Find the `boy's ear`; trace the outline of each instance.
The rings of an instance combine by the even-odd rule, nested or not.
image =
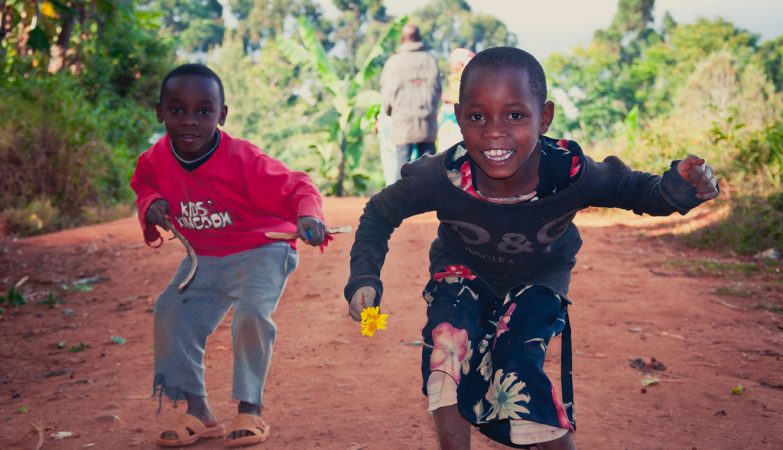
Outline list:
[[[553,122],[554,116],[555,104],[551,101],[546,101],[543,106],[542,109],[540,128],[541,128],[541,134],[546,133]]]
[[[455,117],[459,127],[461,130],[462,126],[461,121],[462,121],[461,114],[461,105],[458,103],[453,104],[453,105]]]
[[[225,124],[226,116],[227,118],[228,109],[227,105],[223,105],[221,111],[219,121],[218,120],[219,125],[223,126]]]
[[[158,123],[163,123],[163,120],[162,107],[161,103],[156,103],[156,108],[155,106],[156,114],[156,115]]]

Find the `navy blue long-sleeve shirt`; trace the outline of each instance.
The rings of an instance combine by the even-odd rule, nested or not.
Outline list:
[[[683,214],[704,201],[695,197],[695,189],[677,174],[675,160],[663,176],[631,170],[618,157],[608,157],[602,162],[596,162],[584,154],[575,142],[569,140],[568,151],[578,159],[579,175],[568,185],[536,200],[510,204],[493,203],[464,191],[453,182],[453,167],[455,159],[464,158],[464,150],[459,144],[440,154],[420,159],[403,167],[401,179],[372,197],[364,209],[350,255],[350,276],[343,293],[348,301],[359,287],[370,286],[376,289],[379,303],[383,290],[380,273],[388,248],[388,241],[392,232],[405,218],[435,210],[439,221],[438,234],[432,243],[429,254],[431,275],[450,265],[465,265],[492,287],[497,296],[504,296],[513,286],[532,284],[544,286],[563,296],[567,296],[571,271],[582,243],[579,232],[573,221],[577,212],[590,206],[619,208],[659,216],[679,212]],[[561,142],[545,137],[542,142],[545,148],[554,148]]]

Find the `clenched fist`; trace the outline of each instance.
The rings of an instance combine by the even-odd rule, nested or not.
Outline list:
[[[377,296],[377,292],[373,287],[367,286],[363,286],[356,290],[351,299],[349,307],[349,314],[354,321],[361,322],[361,312],[366,308],[375,306],[375,300]]]
[[[303,241],[313,246],[317,246],[324,242],[326,231],[326,227],[324,223],[316,217],[308,216],[300,216],[297,221],[297,234]]]
[[[157,199],[148,207],[145,220],[150,223],[158,226],[169,232],[170,215],[169,204],[165,199]]]
[[[695,188],[696,192],[696,197],[702,200],[709,200],[718,196],[719,192],[717,185],[717,180],[711,167],[705,164],[705,160],[694,155],[690,155],[679,163],[676,167],[678,174]]]

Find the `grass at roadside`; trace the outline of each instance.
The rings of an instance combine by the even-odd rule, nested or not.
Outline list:
[[[783,252],[783,191],[767,196],[744,196],[731,199],[731,211],[726,219],[709,225],[683,237],[686,244],[696,248],[733,252],[740,255],[752,255],[768,249],[774,249],[778,252]]]
[[[698,259],[694,260],[682,259],[670,260],[666,265],[668,269],[681,270],[688,276],[713,278],[717,280],[713,290],[714,294],[725,297],[731,297],[741,302],[741,306],[767,310],[776,313],[783,313],[783,262],[776,260],[752,260],[748,261],[732,260]]]

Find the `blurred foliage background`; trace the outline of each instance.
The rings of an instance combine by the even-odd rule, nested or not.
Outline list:
[[[181,62],[198,61],[208,63],[223,79],[229,111],[226,131],[252,141],[292,168],[307,171],[326,195],[371,195],[383,186],[377,143],[373,130],[380,67],[398,45],[400,28],[407,20],[418,25],[447,74],[447,55],[457,46],[477,50],[500,45],[524,46],[500,19],[473,11],[465,0],[431,0],[406,17],[390,17],[381,0],[330,0],[339,13],[327,15],[317,0],[43,0],[7,0],[0,2],[0,215],[7,233],[26,235],[98,221],[130,213],[133,196],[127,184],[137,157],[163,130],[153,116],[162,76]],[[783,34],[768,41],[723,19],[699,19],[692,23],[677,23],[668,13],[659,24],[653,18],[654,0],[620,0],[609,28],[596,31],[591,42],[568,53],[551,54],[543,62],[558,110],[551,136],[574,138],[595,160],[616,153],[634,168],[661,173],[671,161],[693,152],[706,158],[720,176],[724,194],[719,203],[731,209],[730,218],[692,235],[693,243],[747,253],[783,244]]]

